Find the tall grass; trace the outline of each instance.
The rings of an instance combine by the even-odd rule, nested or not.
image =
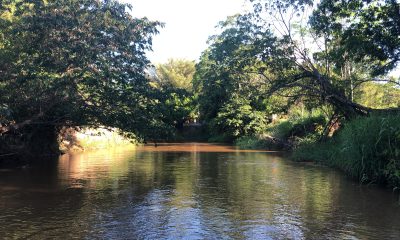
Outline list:
[[[391,116],[381,116],[361,117],[345,123],[344,127],[331,139],[324,143],[316,142],[309,142],[301,145],[293,151],[293,159],[300,161],[310,160],[318,162],[342,169],[348,174],[358,179],[362,182],[375,183],[384,183],[396,188],[400,187],[400,115],[393,115]]]

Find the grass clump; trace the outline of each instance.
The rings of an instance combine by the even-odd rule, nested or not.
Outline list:
[[[281,150],[281,148],[275,143],[274,143],[268,139],[260,135],[256,136],[244,136],[240,138],[235,141],[235,145],[243,149],[262,149],[277,150]]]
[[[346,122],[343,128],[331,139],[323,143],[319,142],[310,142],[301,144],[294,150],[293,159],[299,161],[307,161],[311,160],[341,169],[351,176],[356,178],[365,183],[384,183],[396,188],[400,187],[400,115],[377,116],[362,117]]]

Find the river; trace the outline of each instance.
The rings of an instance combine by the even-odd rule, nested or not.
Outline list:
[[[64,155],[57,161],[16,170],[0,170],[0,239],[213,239],[400,239],[400,206],[398,194],[375,186],[362,186],[332,169],[288,161],[282,154],[264,151],[242,151],[228,145],[188,144],[162,144],[157,147],[145,146],[128,149],[103,150]]]

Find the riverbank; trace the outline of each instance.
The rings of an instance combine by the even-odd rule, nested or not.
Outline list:
[[[59,140],[60,150],[63,152],[78,152],[90,150],[112,148],[124,146],[132,146],[138,143],[132,139],[129,139],[121,135],[121,133],[116,129],[102,128],[104,127],[94,128],[90,128],[86,127],[78,129],[70,128],[65,129],[61,132],[59,136]]]
[[[284,120],[271,125],[263,135],[242,137],[236,140],[235,145],[243,149],[262,149],[286,151],[291,153],[291,159],[295,161],[312,162],[336,168],[362,183],[374,183],[386,185],[394,189],[400,189],[400,117],[396,115],[362,117],[341,123],[342,125],[334,135],[321,139],[327,120],[319,114],[311,115],[304,118]],[[116,132],[103,129],[87,129],[80,132],[65,132],[60,146],[63,152],[72,152],[132,145],[128,140],[122,137]],[[20,153],[13,153],[0,155],[0,168],[9,167],[20,167],[44,159],[57,159],[59,153],[38,156]],[[197,128],[181,134],[183,136],[201,136],[205,129]]]
[[[291,159],[295,161],[310,161],[336,168],[341,170],[362,183],[374,183],[386,185],[394,189],[400,189],[400,118],[397,114],[387,116],[378,116],[362,117],[342,123],[343,126],[331,137],[325,139],[321,139],[321,129],[323,121],[317,118],[310,118],[297,123],[283,122],[278,124],[271,128],[269,134],[290,143],[291,147],[286,149],[292,151]],[[256,137],[246,137],[238,139],[237,145],[244,148],[256,148],[281,149],[288,146],[280,146],[264,136],[261,135]],[[305,131],[298,131],[302,129]]]
[[[64,128],[56,134],[54,138],[38,138],[34,141],[27,141],[23,137],[11,135],[0,138],[0,168],[19,168],[42,162],[52,162],[58,159],[60,155],[67,153],[72,153],[104,149],[108,149],[124,147],[133,147],[138,143],[133,140],[122,136],[117,129],[80,127],[82,128]]]

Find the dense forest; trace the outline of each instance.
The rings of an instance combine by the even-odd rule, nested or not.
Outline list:
[[[162,30],[163,23],[151,21],[145,18],[134,18],[130,13],[132,6],[113,0],[1,0],[0,6],[0,154],[4,159],[16,153],[28,155],[58,152],[59,133],[65,128],[104,127],[116,129],[124,136],[142,142],[186,140],[181,133],[186,123],[197,121],[201,123],[201,140],[232,143],[244,148],[257,148],[287,150],[293,151],[292,158],[299,161],[315,161],[339,168],[363,182],[379,182],[395,187],[400,186],[400,81],[398,70],[400,59],[400,7],[396,0],[375,1],[371,0],[247,0],[249,10],[218,23],[219,33],[209,38],[208,47],[202,54],[198,62],[174,58],[164,64],[152,65],[145,55],[151,49],[153,36]]]

